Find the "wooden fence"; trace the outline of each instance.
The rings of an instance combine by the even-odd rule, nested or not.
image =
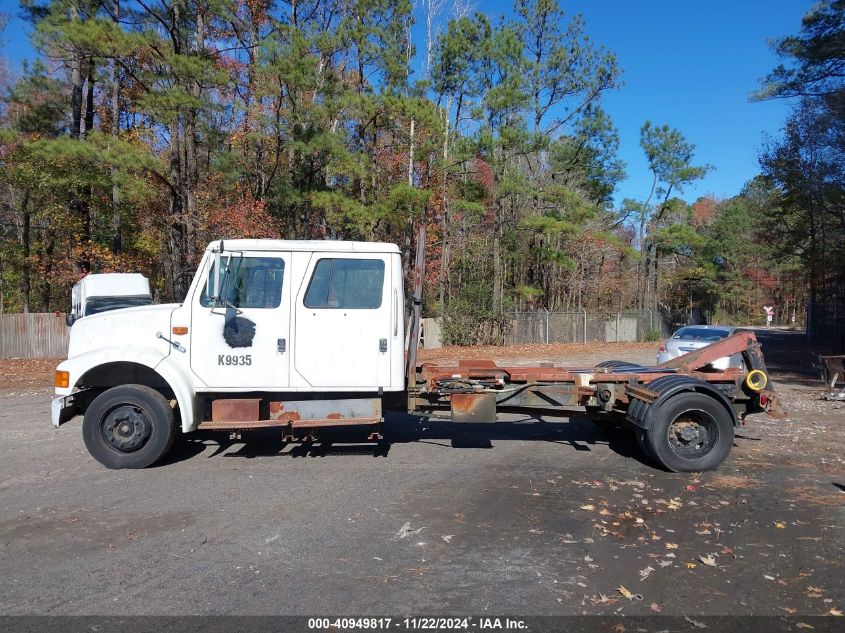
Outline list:
[[[27,314],[8,314],[0,315],[0,359],[11,358],[65,358],[67,354],[69,330],[65,323],[64,315],[57,316],[53,313],[31,313]]]

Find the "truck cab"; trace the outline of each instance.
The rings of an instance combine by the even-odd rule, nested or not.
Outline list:
[[[115,468],[144,467],[156,461],[168,450],[177,428],[186,433],[199,429],[238,430],[280,425],[289,434],[316,426],[348,424],[377,425],[381,420],[384,394],[405,390],[403,276],[398,246],[392,244],[334,241],[224,240],[209,244],[183,303],[140,307],[94,314],[78,321],[71,330],[68,358],[57,367],[53,422],[56,427],[77,414],[84,414],[83,435],[90,453],[104,465]]]
[[[89,274],[73,286],[71,294],[71,310],[66,319],[67,325],[72,326],[79,318],[112,310],[152,304],[152,300],[149,281],[146,277],[138,273],[104,273],[102,274]]]

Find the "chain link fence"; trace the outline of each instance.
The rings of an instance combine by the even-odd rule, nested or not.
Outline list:
[[[661,316],[650,310],[640,311],[626,311],[609,314],[592,313],[583,309],[570,311],[544,311],[515,313],[507,316],[508,325],[504,338],[506,344],[606,342],[632,341],[663,338],[669,334],[669,327],[663,323]]]
[[[638,311],[624,311],[616,313],[596,313],[582,309],[567,311],[552,311],[518,312],[504,315],[503,323],[504,327],[502,341],[507,345],[559,343],[611,342],[655,340],[666,338],[671,335],[671,328],[661,315],[650,310]],[[421,343],[426,348],[442,347],[446,342],[439,319],[423,319]]]

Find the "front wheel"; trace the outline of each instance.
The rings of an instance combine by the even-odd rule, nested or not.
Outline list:
[[[173,410],[168,402],[159,392],[142,385],[125,385],[111,388],[99,395],[86,410],[83,423],[83,437],[87,450],[99,462],[110,469],[133,469],[144,468],[156,462],[170,449],[175,435]]]
[[[714,470],[726,459],[733,445],[734,429],[732,418],[724,406],[712,397],[700,393],[684,392],[671,397],[656,410],[652,424],[645,434],[653,458],[663,466],[672,472],[693,472]]]

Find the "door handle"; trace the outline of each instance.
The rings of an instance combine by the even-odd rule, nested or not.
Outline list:
[[[277,339],[277,351],[280,353],[285,353],[286,351],[286,339],[282,338],[278,338],[280,339]]]

